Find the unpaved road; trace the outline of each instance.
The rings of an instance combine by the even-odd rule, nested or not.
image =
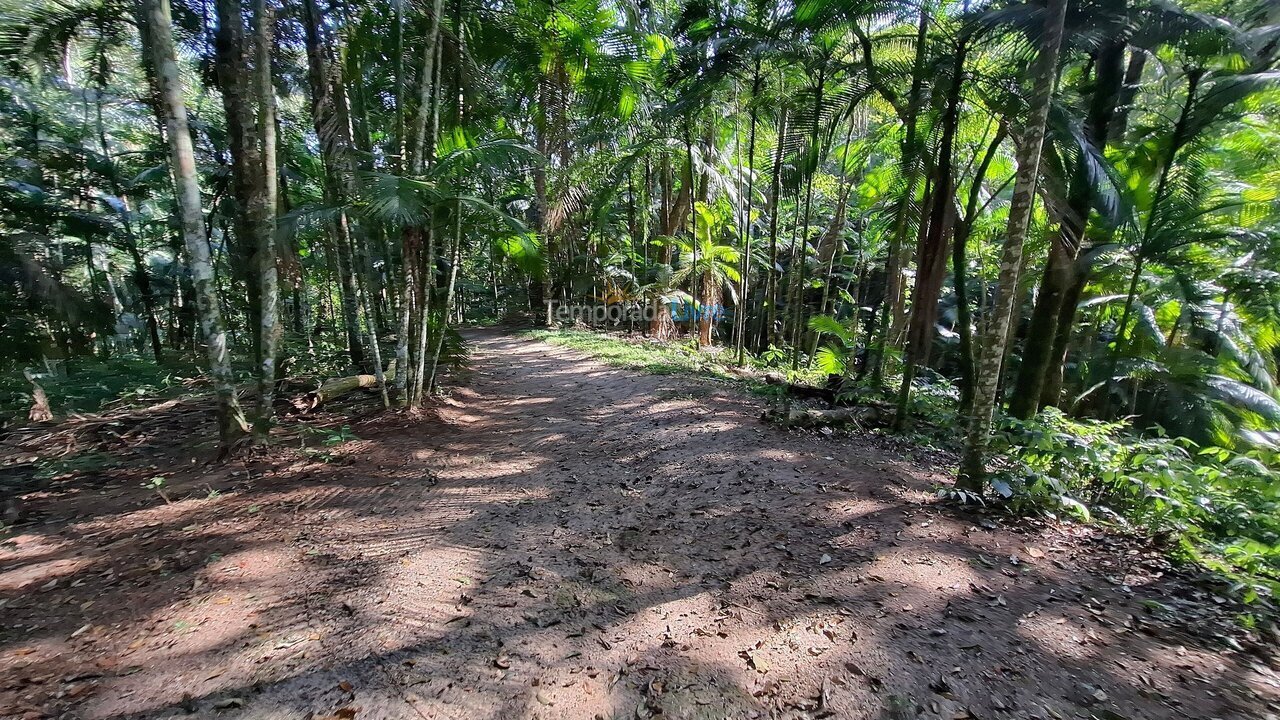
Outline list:
[[[875,440],[786,433],[760,423],[761,401],[721,384],[612,369],[546,344],[485,332],[474,336],[473,375],[431,421],[384,417],[352,424],[356,437],[325,456],[280,455],[237,470],[196,468],[170,478],[174,504],[164,504],[133,482],[101,489],[77,485],[28,499],[38,520],[16,529],[0,550],[0,717],[416,718],[1072,718],[1264,718],[1276,708],[1275,674],[1253,655],[1220,649],[1148,614],[1144,599],[1179,607],[1174,589],[1142,569],[1149,556],[1104,552],[1067,527],[1017,534],[933,503],[929,490],[940,479]]]

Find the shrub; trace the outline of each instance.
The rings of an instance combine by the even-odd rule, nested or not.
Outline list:
[[[1220,447],[1202,447],[1185,438],[1132,435],[1124,423],[1071,419],[1052,407],[1028,420],[1004,419],[993,438],[993,448],[1001,458],[990,485],[997,498],[1016,512],[1065,513],[1088,521],[1094,517],[1154,534],[1166,534],[1177,540],[1181,553],[1238,580],[1244,599],[1255,599],[1280,587],[1280,453],[1267,449],[1234,450]]]

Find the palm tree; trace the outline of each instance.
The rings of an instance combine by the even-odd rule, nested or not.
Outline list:
[[[693,311],[698,327],[698,341],[700,346],[711,345],[714,322],[722,312],[723,291],[727,288],[732,296],[735,292],[734,283],[740,282],[741,274],[736,264],[740,259],[740,252],[730,244],[722,242],[732,231],[731,219],[722,207],[713,207],[701,202],[694,206],[698,222],[696,243],[683,238],[676,241],[682,257],[690,257],[688,264],[683,264],[672,274],[672,282],[678,285],[688,284],[694,287],[696,295],[693,299]],[[742,312],[741,307],[737,307],[736,312]]]

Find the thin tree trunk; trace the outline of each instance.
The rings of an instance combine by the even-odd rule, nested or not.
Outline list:
[[[261,440],[267,437],[272,422],[277,359],[281,336],[278,307],[278,269],[276,259],[276,218],[278,211],[278,180],[276,150],[275,100],[271,69],[271,55],[274,17],[266,0],[256,0],[255,7],[257,30],[257,55],[255,68],[258,114],[258,133],[261,144],[259,155],[262,165],[255,222],[258,245],[260,313],[258,399],[254,430]]]
[[[939,298],[945,277],[947,234],[954,224],[954,181],[953,174],[954,146],[959,123],[959,108],[962,96],[964,65],[967,53],[968,37],[961,35],[954,50],[951,82],[948,89],[933,183],[932,203],[928,205],[928,226],[916,253],[917,272],[912,297],[912,307],[907,336],[903,375],[894,423],[895,430],[902,431],[908,422],[911,390],[917,367],[927,359],[933,340]]]
[[[967,244],[978,213],[980,194],[985,177],[995,156],[1007,133],[1002,124],[986,151],[973,177],[963,219],[958,225],[953,240],[952,259],[957,308],[957,328],[959,336],[959,360],[961,380],[959,410],[959,416],[967,417],[971,410],[975,383],[973,343],[972,311],[968,294],[967,263]]]
[[[243,283],[247,292],[248,324],[255,359],[260,355],[261,305],[258,250],[260,246],[258,221],[260,217],[262,161],[253,109],[256,92],[245,29],[242,0],[216,0],[214,4],[218,22],[214,36],[215,68],[226,121],[226,133],[231,156],[231,187],[236,209],[233,219],[234,242],[228,242],[232,277]]]
[[[805,326],[805,292],[808,242],[811,218],[813,187],[813,178],[818,173],[823,156],[820,129],[821,110],[823,103],[826,78],[825,62],[819,73],[815,96],[815,103],[811,133],[813,164],[807,179],[803,225],[801,230],[797,272],[798,282],[794,312],[791,367],[793,371],[798,370]]]
[[[366,362],[360,330],[359,292],[355,277],[355,264],[351,251],[350,227],[345,208],[351,196],[354,169],[350,157],[351,142],[349,120],[345,105],[345,95],[337,91],[340,85],[331,74],[333,70],[321,33],[320,16],[314,0],[306,0],[306,40],[308,59],[308,76],[312,92],[312,113],[325,167],[325,199],[340,208],[339,217],[334,224],[335,235],[333,244],[340,289],[341,312],[351,361],[358,370],[364,369]]]
[[[226,337],[219,309],[210,254],[205,241],[201,200],[193,148],[183,97],[183,91],[172,34],[172,21],[168,0],[143,0],[142,4],[153,54],[154,80],[163,104],[176,197],[180,212],[183,238],[195,288],[202,333],[206,346],[211,378],[218,403],[218,421],[222,450],[225,456],[236,433],[248,432],[248,428],[236,398]]]
[[[413,376],[413,386],[409,403],[409,407],[419,407],[423,399],[424,390],[429,391],[433,388],[430,382],[423,383],[426,370],[426,354],[428,346],[431,306],[436,287],[436,274],[435,270],[436,256],[435,227],[433,221],[425,227],[426,250],[426,262],[421,271],[424,285],[419,327],[416,370]],[[434,163],[434,144],[438,133],[441,103],[442,69],[441,57],[442,49],[437,43],[435,50],[437,58],[434,71],[435,75],[432,108],[431,113],[429,153],[428,162]],[[448,321],[447,311],[442,315],[441,338]],[[431,373],[435,372],[434,358]]]
[[[784,151],[784,140],[787,128],[788,108],[784,105],[780,112],[778,131],[776,138],[770,190],[769,209],[770,220],[769,241],[769,265],[766,278],[766,301],[768,305],[767,324],[760,343],[776,344],[777,313],[779,282],[777,270],[778,266],[778,220],[781,196],[781,173]]]
[[[906,175],[906,182],[886,260],[886,290],[879,323],[879,341],[872,357],[872,384],[877,387],[882,385],[885,351],[894,344],[892,329],[897,323],[897,309],[904,296],[903,274],[905,257],[903,257],[911,210],[919,175],[917,165],[919,154],[917,135],[917,122],[921,104],[928,22],[928,7],[921,5],[916,41],[916,53],[913,65],[912,82],[905,119],[906,131],[902,147],[902,160]]]
[[[419,223],[414,227],[406,227],[402,233],[403,245],[401,332],[397,345],[398,366],[396,384],[402,401],[408,407],[418,407],[421,402],[423,382],[422,378],[434,283],[434,232],[429,216],[425,223]],[[426,46],[423,50],[418,92],[418,103],[414,117],[412,150],[409,160],[409,170],[412,175],[421,175],[431,160],[436,144],[435,127],[438,122],[438,41],[443,0],[434,0],[430,15]],[[410,358],[413,312],[418,312],[416,358]],[[422,246],[419,241],[426,241],[426,262],[420,263]],[[413,287],[414,267],[421,269],[417,274],[420,287]],[[403,107],[403,92],[397,96],[397,107]],[[417,297],[421,297],[421,303],[413,302]]]
[[[856,117],[851,109],[844,142],[844,155],[841,159],[840,182],[836,209],[827,232],[819,244],[818,259],[820,263],[825,263],[823,290],[817,314],[824,315],[828,304],[835,265],[842,258],[845,245],[842,236],[845,220],[849,195],[856,183],[850,183],[847,176],[848,150]],[[808,362],[810,367],[821,340],[821,332],[814,332],[811,337]]]
[[[957,486],[973,492],[980,492],[984,483],[986,450],[994,415],[1001,368],[1017,297],[1018,278],[1023,258],[1023,249],[1032,213],[1048,116],[1053,94],[1067,4],[1067,0],[1049,0],[1041,42],[1041,49],[1033,67],[1034,86],[1029,101],[1029,107],[1021,144],[1016,153],[1018,171],[1009,214],[1007,234],[1002,252],[996,298],[979,358],[973,405],[968,422],[966,441]]]
[[[120,216],[126,250],[134,267],[134,279],[142,299],[149,339],[155,360],[159,364],[163,358],[163,347],[160,336],[153,286],[144,258],[140,250],[131,219],[131,212],[117,173],[117,168],[108,143],[102,109],[102,99],[106,89],[99,86],[95,103],[97,132],[102,156],[107,165],[112,190],[121,204]],[[115,291],[111,288],[110,293],[113,303],[119,303]],[[89,266],[93,268],[94,254],[91,246]],[[105,272],[107,283],[111,285],[110,270]],[[119,321],[119,313],[115,312],[113,320]]]
[[[747,332],[746,314],[748,301],[752,248],[752,227],[751,214],[753,207],[754,175],[754,158],[756,141],[757,109],[756,101],[761,83],[761,61],[757,58],[754,64],[751,98],[747,101],[750,103],[746,193],[747,197],[744,224],[744,250],[740,272],[740,284],[737,307],[735,311],[737,351],[737,365],[742,366],[745,361],[745,336]]]

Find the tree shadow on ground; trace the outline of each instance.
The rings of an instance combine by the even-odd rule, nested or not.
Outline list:
[[[1122,717],[1260,717],[1264,704],[1252,692],[1264,678],[1239,654],[1222,654],[1194,635],[1168,637],[1144,616],[1141,601],[1167,592],[1158,584],[1124,592],[1089,571],[1097,559],[1055,537],[1030,538],[987,527],[928,500],[931,478],[862,442],[786,433],[757,423],[758,402],[707,382],[605,369],[566,351],[489,334],[480,336],[473,383],[440,409],[441,421],[372,420],[353,428],[360,439],[335,448],[333,462],[288,461],[268,474],[250,464],[250,477],[219,498],[133,508],[110,500],[80,522],[43,527],[1,575],[7,623],[0,640],[6,701],[101,718],[201,715],[252,718],[322,716],[358,706],[360,718],[779,717],[1065,717],[1110,711]],[[1032,542],[1046,545],[1039,559],[1026,550]],[[39,589],[61,571],[57,586]]]

